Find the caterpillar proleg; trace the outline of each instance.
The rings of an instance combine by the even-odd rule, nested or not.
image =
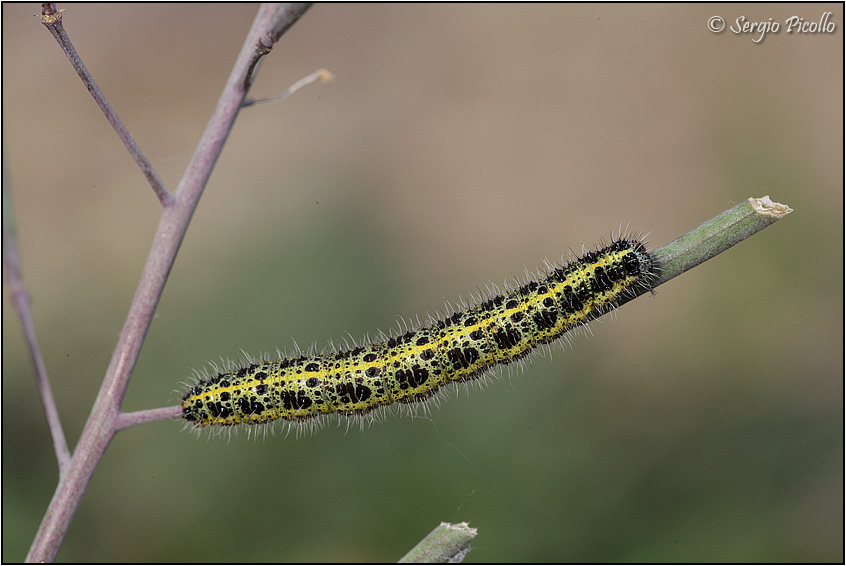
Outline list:
[[[560,267],[550,267],[538,278],[508,292],[494,296],[430,324],[388,339],[329,354],[302,355],[258,363],[219,373],[192,386],[182,399],[183,417],[195,427],[214,425],[257,424],[278,420],[301,421],[329,414],[358,415],[395,403],[410,404],[428,399],[444,385],[475,379],[499,364],[510,364],[526,356],[539,345],[549,343],[617,306],[619,300],[639,286],[649,288],[654,268],[653,261],[642,240],[621,238]]]

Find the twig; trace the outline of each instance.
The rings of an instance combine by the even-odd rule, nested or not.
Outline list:
[[[158,174],[112,108],[83,63],[63,27],[62,18],[63,10],[57,10],[54,3],[43,3],[41,21],[54,37],[99,107],[112,126],[148,181],[162,205],[166,206],[172,203],[173,197]]]
[[[191,218],[246,95],[249,74],[255,61],[256,48],[282,14],[305,11],[303,6],[262,5],[255,19],[222,94],[175,194],[172,205],[164,207],[156,235],[125,323],[93,408],[65,474],[61,478],[28,554],[27,561],[46,562],[54,559],[84,492],[99,461],[117,429],[120,407],[157,304]]]
[[[164,420],[176,419],[182,417],[182,407],[180,405],[156,409],[145,410],[127,413],[120,413],[115,424],[115,430],[117,431],[143,424]]]
[[[3,270],[10,288],[11,299],[20,321],[35,371],[35,378],[40,394],[58,463],[60,478],[70,462],[70,454],[57,409],[38,342],[30,305],[30,297],[23,283],[21,267],[14,224],[14,211],[11,201],[9,180],[7,176],[7,170],[4,147],[3,154],[3,179],[2,183],[3,205]]]
[[[318,81],[325,83],[334,80],[334,77],[330,71],[321,68],[294,83],[281,95],[274,97],[259,99],[246,98],[242,106],[244,108],[258,104],[274,102],[280,101],[286,99],[299,89],[312,83]]]

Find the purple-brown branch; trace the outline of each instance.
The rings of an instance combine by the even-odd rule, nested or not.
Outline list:
[[[178,405],[163,408],[138,411],[127,413],[120,413],[115,424],[115,430],[117,431],[147,423],[172,419],[181,418],[182,414],[182,405]]]
[[[308,9],[309,5],[297,4],[278,5],[266,4],[260,8],[212,116],[201,138],[175,194],[162,200],[163,210],[151,250],[118,342],[93,408],[65,474],[61,478],[28,554],[27,562],[53,561],[96,467],[116,431],[126,423],[120,412],[120,407],[147,331],[171,268],[194,211],[246,96],[256,62],[270,50],[259,42],[265,38],[277,38]],[[55,20],[60,13],[52,6],[46,6],[46,17]],[[279,26],[280,21],[287,22],[287,26]]]
[[[21,267],[16,238],[12,225],[12,212],[9,202],[4,199],[3,244],[3,271],[9,284],[11,300],[18,315],[35,371],[35,377],[53,442],[58,464],[60,478],[70,462],[70,454],[48,378],[46,368],[41,354],[30,306],[30,296],[23,284]],[[8,180],[3,178],[3,192],[9,191]]]
[[[99,107],[150,184],[162,205],[168,204],[173,198],[160,177],[108,102],[79,56],[63,27],[62,18],[63,11],[57,10],[54,3],[44,3],[42,9],[42,22],[54,37]]]

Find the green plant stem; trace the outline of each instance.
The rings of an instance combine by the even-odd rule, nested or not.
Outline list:
[[[403,557],[397,562],[402,563],[437,563],[460,562],[466,553],[470,550],[469,543],[477,535],[477,530],[471,527],[465,522],[454,524],[442,522]]]
[[[669,243],[651,252],[654,263],[655,275],[648,288],[640,288],[631,295],[620,301],[621,305],[680,275],[707,260],[712,258],[768,226],[793,211],[789,206],[774,202],[767,196],[758,198],[750,198],[711,219]]]
[[[706,222],[652,253],[654,259],[660,268],[660,272],[654,286],[662,284],[724,251],[768,226],[793,211],[788,206],[772,202],[767,195],[760,198],[750,198]]]

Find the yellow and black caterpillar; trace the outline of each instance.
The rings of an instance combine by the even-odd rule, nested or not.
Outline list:
[[[211,425],[258,424],[278,420],[299,421],[327,414],[357,415],[394,403],[408,404],[428,399],[443,385],[471,380],[497,364],[508,364],[524,357],[540,344],[548,343],[614,308],[621,298],[638,286],[649,288],[654,269],[653,260],[641,240],[621,238],[604,248],[588,253],[564,266],[549,269],[544,276],[503,294],[497,295],[431,324],[389,339],[330,354],[303,355],[259,363],[220,373],[191,387],[182,400],[183,417],[197,428]]]

